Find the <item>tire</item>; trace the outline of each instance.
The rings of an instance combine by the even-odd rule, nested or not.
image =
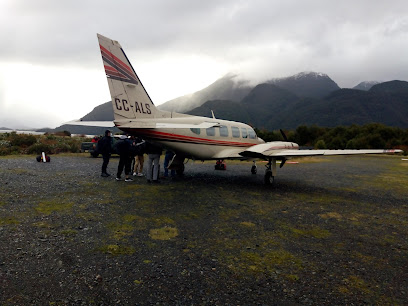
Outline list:
[[[267,185],[272,185],[274,182],[274,177],[272,175],[272,171],[268,170],[270,171],[266,171],[264,178],[264,183]]]
[[[93,158],[97,158],[99,154],[98,152],[94,152],[90,153]]]
[[[257,166],[253,165],[251,168],[251,172],[252,174],[256,174],[257,172]]]
[[[177,169],[176,172],[177,175],[182,176],[184,173],[185,167],[183,163],[180,168],[181,169]]]

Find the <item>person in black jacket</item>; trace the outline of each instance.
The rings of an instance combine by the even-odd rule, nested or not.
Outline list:
[[[105,131],[105,136],[101,138],[98,142],[98,151],[102,154],[103,160],[102,168],[102,172],[101,177],[107,177],[111,175],[108,173],[107,172],[107,168],[111,154],[112,148],[112,140],[111,133],[110,129]]]
[[[125,135],[121,135],[119,140],[116,144],[116,148],[120,157],[119,162],[116,180],[121,180],[121,175],[123,171],[123,168],[125,168],[125,181],[128,182],[133,181],[133,179],[129,177],[129,175],[131,171],[131,166],[132,158],[131,149],[132,143],[130,139]]]

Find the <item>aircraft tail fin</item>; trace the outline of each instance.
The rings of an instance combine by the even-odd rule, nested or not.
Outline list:
[[[133,68],[121,46],[118,42],[98,34],[97,34],[105,71],[107,77],[113,106],[115,120],[131,119],[154,118],[159,117],[161,111],[156,108]]]

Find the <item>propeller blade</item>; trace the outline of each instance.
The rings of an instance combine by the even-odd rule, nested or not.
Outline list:
[[[288,139],[286,135],[282,129],[280,129],[280,131],[284,139],[284,140],[288,142]]]

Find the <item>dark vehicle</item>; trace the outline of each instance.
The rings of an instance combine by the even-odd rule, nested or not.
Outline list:
[[[81,152],[89,152],[91,156],[95,158],[99,156],[100,153],[98,149],[98,140],[103,137],[98,137],[96,141],[95,142],[95,137],[92,142],[85,142],[81,143]],[[120,135],[115,135],[111,138],[113,139],[112,148],[112,154],[119,154],[117,153],[115,144]]]

